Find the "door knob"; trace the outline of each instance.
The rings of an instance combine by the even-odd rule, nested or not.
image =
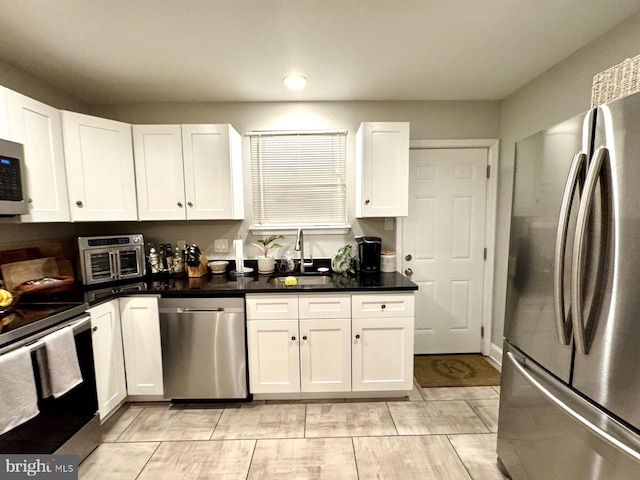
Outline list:
[[[407,261],[411,261],[412,260],[412,256],[411,254],[407,254],[405,257],[406,262]]]
[[[406,268],[404,272],[407,277],[411,277],[413,275],[413,271],[410,268]]]

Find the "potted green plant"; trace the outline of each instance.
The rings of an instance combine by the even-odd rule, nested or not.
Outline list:
[[[258,269],[259,273],[272,273],[275,269],[275,261],[273,257],[269,255],[269,250],[282,247],[283,246],[276,242],[276,241],[285,237],[282,235],[273,235],[262,239],[257,240],[257,243],[252,243],[252,245],[261,250],[263,254],[263,256],[258,257]]]
[[[347,244],[339,249],[335,256],[333,258],[331,262],[331,267],[334,272],[339,273],[343,275],[354,274],[354,263],[356,258],[353,254],[352,250],[353,248],[351,244]]]

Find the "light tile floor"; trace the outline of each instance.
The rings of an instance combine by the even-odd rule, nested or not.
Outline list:
[[[388,400],[258,401],[249,403],[172,405],[168,403],[126,404],[103,427],[103,442],[80,466],[79,475],[80,480],[245,479],[360,479],[483,480],[504,479],[496,466],[496,440],[499,387],[441,388],[423,389],[416,384],[409,398]]]

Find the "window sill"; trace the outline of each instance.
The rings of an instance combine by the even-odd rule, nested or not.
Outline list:
[[[303,228],[305,235],[344,235],[349,233],[351,229],[351,224],[339,225],[303,225],[252,225],[250,228],[250,232],[254,235],[296,235],[298,228]]]

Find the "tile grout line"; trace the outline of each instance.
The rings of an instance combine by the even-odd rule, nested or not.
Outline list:
[[[158,442],[158,444],[143,466],[138,473],[135,478],[138,479],[151,460],[158,450],[162,444],[164,442]]]
[[[445,434],[447,435],[444,435],[451,446],[451,447],[455,453],[456,456],[462,465],[465,470],[466,470],[468,475],[471,480],[475,480],[471,472],[461,457],[459,453],[451,441],[450,437],[449,439],[449,434]]]

